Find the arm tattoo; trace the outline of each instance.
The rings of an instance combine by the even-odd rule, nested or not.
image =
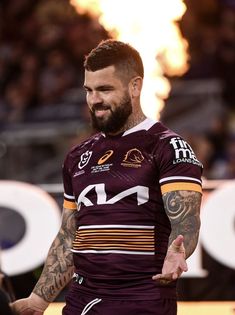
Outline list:
[[[186,252],[186,257],[188,257],[192,254],[196,247],[198,240],[200,225],[200,216],[201,194],[193,191],[173,191],[163,195],[163,200],[165,208],[166,213],[170,221],[172,229],[169,239],[169,246],[175,238],[180,234],[184,236],[184,244]]]
[[[73,256],[71,250],[72,244],[76,230],[75,217],[76,211],[64,210],[63,214],[61,227],[56,237],[51,246],[41,275],[33,291],[36,294],[44,299],[45,301],[52,302],[58,294],[65,286],[71,279],[73,274]]]

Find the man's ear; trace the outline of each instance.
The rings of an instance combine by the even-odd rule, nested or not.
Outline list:
[[[138,76],[139,77],[135,77],[131,79],[130,84],[130,95],[133,97],[139,97],[141,92],[143,81],[143,79],[142,78]]]

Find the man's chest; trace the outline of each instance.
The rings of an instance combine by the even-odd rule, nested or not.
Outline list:
[[[143,143],[125,141],[117,143],[113,141],[105,141],[86,148],[74,157],[71,169],[71,180],[76,200],[83,203],[88,206],[95,203],[100,204],[105,204],[115,202],[127,196],[131,196],[137,193],[137,198],[146,193],[152,187],[156,187],[157,179],[157,172],[153,157],[151,153],[151,148]]]

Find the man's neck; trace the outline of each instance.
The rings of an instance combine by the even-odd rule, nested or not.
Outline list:
[[[133,115],[133,113],[129,118],[124,126],[118,132],[112,133],[107,133],[107,135],[114,136],[124,132],[134,127],[146,119],[146,117],[142,111],[141,111],[137,113]]]

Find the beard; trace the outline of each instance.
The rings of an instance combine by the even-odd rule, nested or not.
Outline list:
[[[106,133],[116,133],[120,131],[126,123],[128,119],[132,112],[132,105],[131,100],[129,96],[125,96],[121,101],[118,107],[117,107],[112,110],[110,106],[103,104],[98,104],[94,106],[92,110],[90,110],[92,125],[95,130],[100,131]],[[107,107],[110,112],[110,113],[109,117],[96,117],[95,112],[96,109],[107,109]]]

